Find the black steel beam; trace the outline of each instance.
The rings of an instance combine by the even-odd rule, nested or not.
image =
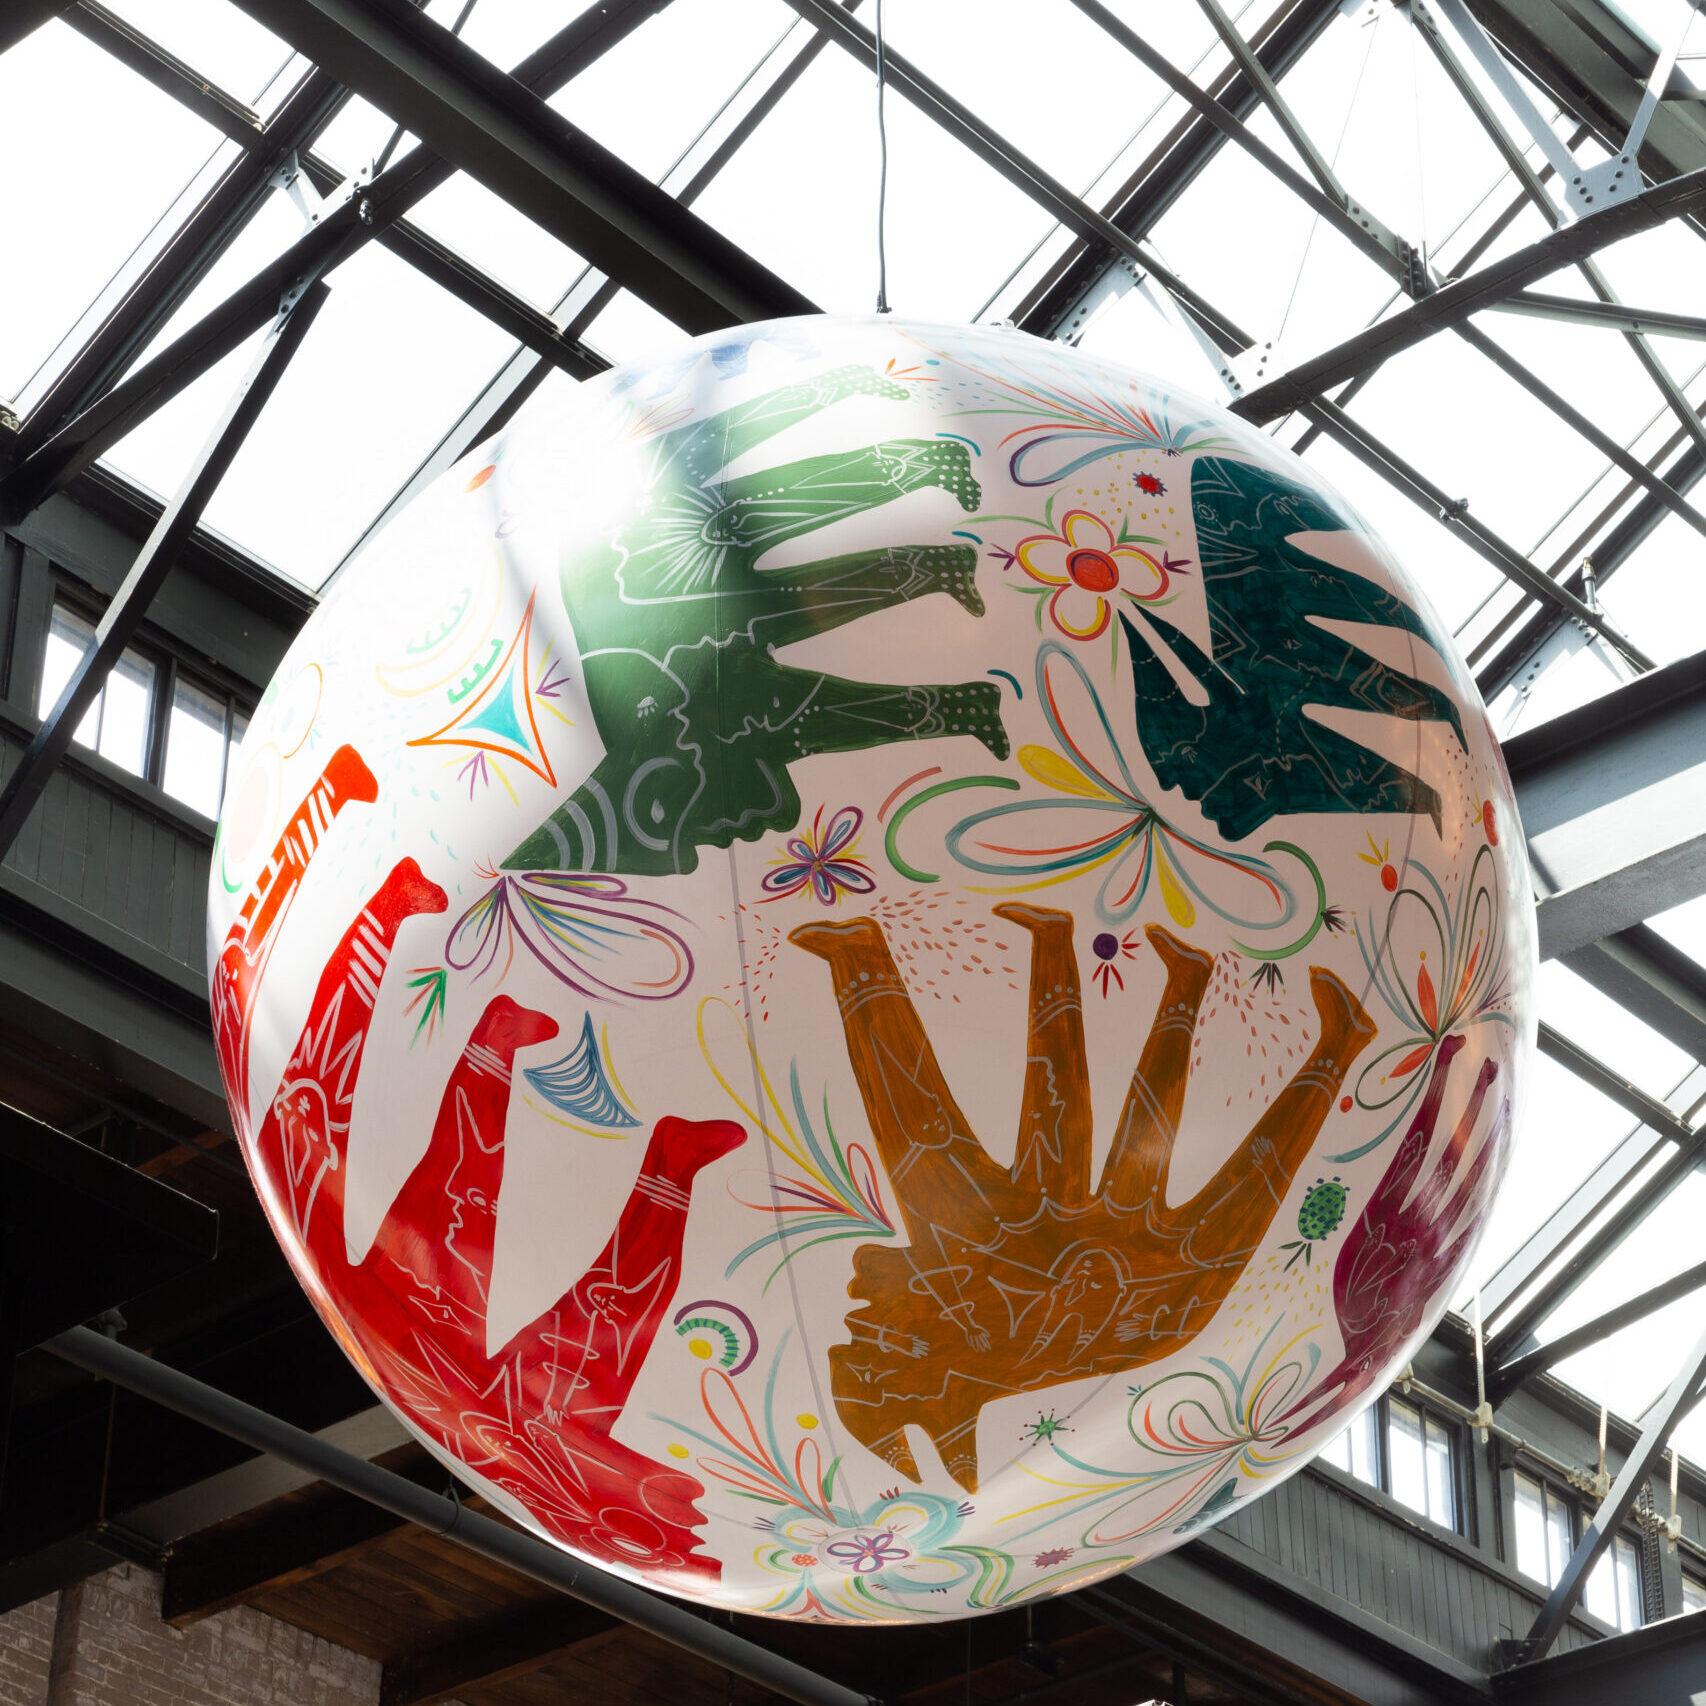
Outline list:
[[[1610,935],[1565,956],[1563,964],[1684,1052],[1691,1061],[1706,1063],[1706,968],[1644,923]]]
[[[1706,1262],[1701,1262],[1567,1331],[1488,1370],[1487,1395],[1495,1406],[1525,1381],[1549,1369],[1579,1351],[1591,1347],[1637,1321],[1706,1286]]]
[[[266,127],[258,112],[197,72],[193,67],[151,39],[146,33],[95,0],[82,0],[65,11],[63,21],[97,46],[246,149],[255,150],[265,143]]]
[[[488,437],[500,430],[537,389],[550,369],[544,353],[534,349],[531,358],[519,350],[485,384],[456,421],[361,532],[332,573],[333,578],[441,472]],[[690,207],[827,46],[826,38],[814,33],[676,193],[681,204]],[[579,304],[559,334],[601,369],[606,359],[580,342],[580,337],[621,289],[617,282],[586,267],[557,302],[557,313],[563,313],[571,301]],[[706,136],[709,124],[663,175],[660,184],[667,188],[671,174]],[[848,0],[849,10],[856,9],[862,0]]]
[[[431,1492],[144,1355],[85,1328],[75,1328],[44,1347],[85,1372],[118,1385],[284,1461],[581,1602],[807,1706],[876,1706],[868,1697],[702,1619],[689,1610],[610,1575],[529,1534],[467,1509],[459,1499]]]
[[[374,239],[435,284],[470,307],[539,357],[548,367],[562,370],[579,381],[607,370],[608,362],[559,327],[549,315],[492,277],[447,244],[406,220],[399,218],[377,232]],[[318,193],[327,194],[336,189],[341,177],[326,163],[311,156],[302,163],[305,174]]]
[[[1398,252],[1408,246],[1399,244],[1367,211],[1338,200],[1302,174],[1249,128],[1245,121],[1207,93],[1152,47],[1140,32],[1132,29],[1099,0],[1073,0],[1073,4],[1227,139],[1241,147],[1304,204],[1330,224],[1368,259],[1393,276],[1413,276],[1418,283],[1425,279],[1419,256],[1407,260]]]
[[[105,393],[129,369],[231,245],[271,191],[272,175],[329,122],[347,98],[347,93],[327,74],[315,69],[304,76],[281,105],[264,132],[263,146],[235,161],[182,227],[166,242],[85,345],[46,390],[23,423],[17,446],[20,458],[30,456]],[[264,326],[277,300],[278,292],[249,329]]]
[[[1538,919],[1541,957],[1564,957],[1706,891],[1706,652],[1680,659],[1508,740],[1504,750],[1518,794],[1539,898]]]
[[[66,10],[71,0],[11,0],[0,18],[0,52],[6,51],[56,15]]]
[[[1540,1051],[1650,1130],[1658,1139],[1687,1144],[1696,1134],[1662,1102],[1626,1079],[1550,1024],[1542,1020],[1538,1026],[1537,1043]],[[1502,1300],[1489,1294],[1484,1301],[1489,1321],[1502,1305]]]
[[[1706,1161],[1706,1128],[1692,1129],[1665,1107],[1614,1074],[1569,1039],[1542,1024],[1539,1039],[1541,1051],[1643,1121],[1643,1125],[1617,1146],[1501,1267],[1482,1293],[1491,1334],[1487,1355],[1496,1365],[1513,1360],[1548,1316],[1577,1289],[1600,1264],[1645,1222],[1673,1189]]]
[[[1605,639],[1640,669],[1652,670],[1652,660],[1579,597],[1545,575],[1534,564],[1470,514],[1466,503],[1455,500],[1325,396],[1299,403],[1301,413],[1422,510],[1457,530],[1468,545],[1509,579]]]
[[[1145,237],[1224,147],[1225,135],[1206,119],[1194,113],[1179,120],[1121,188],[1106,210],[1109,220],[1133,237]],[[1015,323],[1022,329],[1051,338],[1106,269],[1111,258],[1100,244],[1081,246],[1055,264],[1015,312]],[[1272,15],[1250,39],[1253,53],[1271,80],[1283,79],[1340,15],[1336,0],[1295,0]],[[1259,90],[1233,66],[1207,88],[1225,110],[1243,119],[1252,116],[1259,104]]]
[[[1706,537],[1706,517],[1668,482],[1558,392],[1535,375],[1477,327],[1463,320],[1452,328],[1466,343],[1525,389],[1636,484],[1640,486],[1695,531]]]
[[[741,322],[816,312],[815,305],[475,51],[403,0],[241,0],[246,10],[417,134],[427,146],[626,285],[648,304],[691,333],[705,332]]]
[[[1588,326],[1697,340],[1706,339],[1706,319],[1670,311],[1638,308],[1622,304],[1529,291],[1521,291],[1493,305],[1500,312]]]
[[[107,675],[138,630],[154,596],[199,521],[203,508],[223,477],[320,310],[327,292],[317,281],[284,308],[204,448],[96,626],[93,643],[76,665],[60,696],[0,792],[0,858],[11,847],[53,770],[70,746],[82,716],[105,685]]]
[[[1492,1679],[1493,1698],[1502,1706],[1700,1706],[1706,1670],[1706,1615],[1677,1616],[1495,1673]]]
[[[1676,1425],[1688,1414],[1698,1400],[1702,1375],[1706,1372],[1706,1337],[1704,1333],[1682,1360],[1664,1396],[1647,1415],[1639,1442],[1623,1463],[1608,1494],[1598,1506],[1524,1641],[1523,1662],[1532,1662],[1543,1657],[1575,1608],[1592,1570],[1615,1537]]]
[[[110,445],[269,321],[282,294],[309,278],[318,277],[388,227],[452,175],[453,167],[419,146],[384,170],[360,195],[327,212],[281,254],[145,364],[96,399],[49,438],[33,447],[20,438],[21,459],[0,485],[0,514],[23,514],[94,461]],[[547,93],[605,53],[667,0],[614,0],[567,25],[515,67],[515,80]],[[33,424],[48,406],[46,400],[27,424]],[[425,259],[424,238],[414,251]]]
[[[1706,167],[1670,181],[1648,187],[1622,203],[1591,214],[1466,277],[1449,282],[1430,295],[1255,390],[1231,405],[1233,412],[1259,425],[1314,402],[1325,389],[1356,377],[1474,313],[1492,307],[1537,280],[1575,263],[1611,244],[1689,214],[1706,211]]]

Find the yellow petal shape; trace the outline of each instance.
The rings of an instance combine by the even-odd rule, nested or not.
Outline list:
[[[1194,923],[1196,915],[1194,904],[1189,896],[1179,883],[1169,863],[1157,847],[1157,870],[1159,885],[1167,911],[1174,921],[1182,928],[1187,928]]]
[[[1053,750],[1032,744],[1023,746],[1018,753],[1018,760],[1022,768],[1034,779],[1053,790],[1085,798],[1108,799],[1114,798],[1086,777],[1059,754]]]

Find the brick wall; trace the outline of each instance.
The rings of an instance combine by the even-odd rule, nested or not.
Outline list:
[[[379,1664],[242,1606],[178,1631],[159,1621],[159,1577],[137,1566],[123,1565],[71,1589],[0,1618],[0,1706],[375,1706],[379,1691]]]
[[[34,1706],[46,1700],[57,1596],[51,1596],[0,1617],[0,1706]]]

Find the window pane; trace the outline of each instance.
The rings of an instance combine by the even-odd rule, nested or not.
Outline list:
[[[1706,1582],[1684,1573],[1682,1577],[1682,1607],[1685,1614],[1706,1609]]]
[[[1569,1507],[1565,1500],[1549,1488],[1545,1489],[1548,1572],[1545,1579],[1549,1585],[1555,1585],[1560,1578],[1573,1548],[1573,1531]]]
[[[1427,1487],[1424,1457],[1422,1417],[1414,1407],[1398,1399],[1389,1400],[1388,1447],[1392,1496],[1410,1509],[1425,1513],[1427,1508]]]
[[[1455,1529],[1457,1524],[1451,1429],[1429,1417],[1426,1425],[1427,1515],[1447,1527]]]
[[[229,792],[232,773],[238,751],[249,726],[249,716],[240,712],[233,712],[230,741],[226,751],[220,799],[221,810]]]
[[[1640,1627],[1643,1621],[1640,1561],[1638,1547],[1629,1537],[1619,1535],[1616,1540],[1615,1551],[1618,1620],[1617,1625],[1620,1630],[1630,1630]]]
[[[1543,1490],[1538,1482],[1522,1473],[1515,1476],[1515,1546],[1517,1567],[1524,1574],[1537,1581],[1549,1584]]]
[[[1372,1406],[1353,1422],[1348,1430],[1351,1450],[1351,1473],[1371,1485],[1379,1485],[1379,1463],[1377,1433],[1378,1425],[1378,1406]]]
[[[1346,1429],[1334,1436],[1319,1450],[1318,1459],[1347,1472],[1351,1470],[1351,1445],[1350,1430]]]
[[[70,611],[57,604],[53,610],[44,658],[37,709],[38,716],[45,717],[57,702],[77,663],[92,643],[94,627]],[[79,723],[74,737],[77,743],[90,748],[95,747],[102,702],[98,696]]]
[[[181,678],[175,684],[169,722],[162,784],[166,792],[210,818],[217,816],[225,765],[225,722],[227,706],[225,699]]]
[[[124,652],[108,677],[103,692],[103,710],[100,723],[99,748],[101,755],[139,777],[146,772],[155,666],[131,651]]]
[[[1617,1594],[1611,1555],[1604,1553],[1589,1575],[1583,1596],[1584,1605],[1590,1613],[1615,1627],[1621,1627],[1618,1617]]]

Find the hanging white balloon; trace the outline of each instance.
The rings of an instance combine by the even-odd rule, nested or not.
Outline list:
[[[1531,1030],[1532,924],[1511,792],[1474,686],[1415,587],[1347,505],[1265,435],[1139,375],[1016,335],[873,319],[771,323],[567,391],[444,477],[361,557],[306,626],[250,727],[221,827],[209,904],[216,1034],[237,1130],[275,1233],[327,1323],[376,1391],[422,1441],[517,1521],[601,1566],[706,1603],[781,1616],[859,1621],[958,1617],[1074,1586],[1158,1554],[1293,1473],[1400,1369],[1446,1307],[1497,1190]]]

